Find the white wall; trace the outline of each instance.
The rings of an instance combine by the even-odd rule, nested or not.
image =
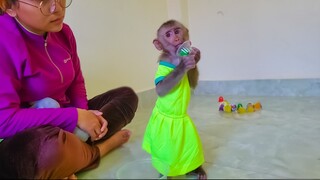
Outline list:
[[[175,18],[182,21],[190,29],[192,44],[202,49],[202,59],[199,64],[200,74],[200,80],[237,80],[262,79],[320,78],[320,0],[74,0],[72,5],[67,10],[66,22],[73,28],[78,44],[78,51],[81,59],[89,97],[112,88],[124,85],[132,86],[137,92],[149,89],[154,87],[153,81],[158,53],[151,43],[157,29],[161,23],[171,18]]]
[[[320,78],[320,0],[189,0],[189,26],[194,44],[198,45],[202,51],[202,61],[199,65],[201,73],[200,80],[236,80],[267,79]]]
[[[166,1],[152,0],[74,0],[72,5],[68,8],[65,22],[69,24],[73,30],[77,40],[79,54],[88,92],[88,98],[98,94],[119,86],[131,86],[137,91],[143,91],[154,87],[153,80],[157,65],[158,52],[153,46],[152,41],[156,34],[156,30],[161,23],[167,19]]]

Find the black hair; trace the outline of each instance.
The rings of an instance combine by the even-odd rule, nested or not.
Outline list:
[[[40,127],[31,128],[24,131],[20,132],[13,136],[9,138],[4,139],[0,144],[0,179],[35,179],[37,176],[39,168],[38,163],[43,145],[43,142],[46,142],[51,139],[58,136],[59,132],[59,128],[50,126],[38,126]]]
[[[16,4],[18,0],[0,0],[0,15],[3,15],[7,9],[10,9],[12,5]]]

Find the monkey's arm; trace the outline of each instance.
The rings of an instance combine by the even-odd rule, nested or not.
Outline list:
[[[196,65],[196,67],[188,71],[188,77],[189,83],[191,88],[195,89],[198,83],[199,75],[198,67]],[[193,49],[196,53],[194,58],[197,64],[200,60],[201,56],[200,50],[194,47],[193,48]]]
[[[198,68],[196,66],[195,68],[188,71],[188,76],[189,84],[191,88],[195,89],[198,84],[199,74]]]
[[[189,56],[182,57],[182,59],[180,59],[180,62],[172,72],[156,85],[156,91],[158,95],[159,96],[163,96],[165,95],[181,80],[185,73],[186,73],[190,70],[194,72],[190,72],[194,77],[191,78],[197,81],[198,73],[198,71],[196,67],[196,63],[200,60],[200,51],[196,48],[194,49],[193,49]],[[189,81],[190,83],[190,78]]]
[[[187,70],[184,65],[183,63],[180,63],[172,72],[156,85],[156,91],[158,95],[159,96],[163,96],[167,94],[182,78],[186,72]]]

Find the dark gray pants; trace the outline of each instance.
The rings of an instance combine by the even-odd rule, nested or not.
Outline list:
[[[102,115],[108,122],[108,131],[106,135],[95,143],[98,143],[110,137],[129,123],[130,123],[134,116],[138,106],[138,98],[135,92],[131,88],[127,87],[121,87],[106,92],[102,94],[98,95],[94,97],[88,101],[88,105],[89,109],[94,110],[98,110],[104,113]]]

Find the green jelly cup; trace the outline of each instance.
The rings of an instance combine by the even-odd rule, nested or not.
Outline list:
[[[188,39],[188,41],[186,41],[179,46],[176,52],[176,55],[179,56],[187,56],[191,53],[192,47],[191,48],[191,43]]]

